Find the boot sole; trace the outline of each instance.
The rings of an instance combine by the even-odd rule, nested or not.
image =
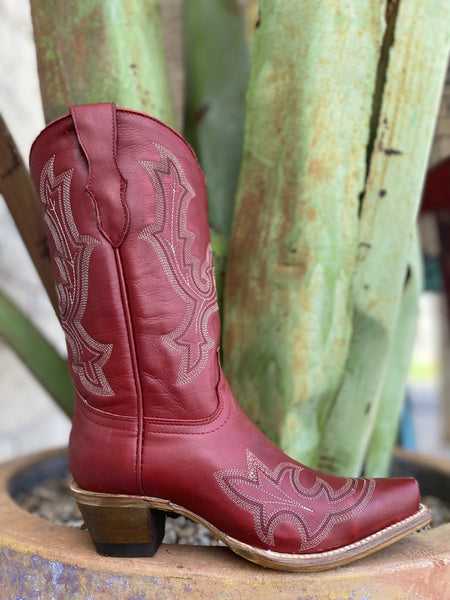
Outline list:
[[[170,513],[183,516],[203,526],[238,555],[261,566],[279,570],[294,572],[304,572],[319,571],[339,567],[364,557],[393,543],[405,536],[423,528],[431,522],[431,514],[427,507],[421,504],[417,512],[409,517],[356,542],[330,551],[305,554],[291,554],[265,550],[245,544],[225,534],[201,517],[179,505],[158,498],[101,493],[84,490],[73,483],[71,489],[99,554],[106,556],[129,557],[154,556],[164,536],[165,513]]]

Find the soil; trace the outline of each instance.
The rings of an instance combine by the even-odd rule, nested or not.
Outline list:
[[[83,526],[83,519],[69,489],[71,478],[69,474],[63,478],[47,480],[25,493],[19,495],[14,499],[25,510],[60,525],[79,528]],[[167,517],[166,524],[164,543],[177,544],[212,546],[223,545],[207,529],[181,516],[176,518]],[[424,496],[422,501],[431,510],[433,517],[432,527],[436,527],[450,522],[450,503],[441,500],[433,496]]]

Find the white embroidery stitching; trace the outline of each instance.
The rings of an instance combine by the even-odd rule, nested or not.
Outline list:
[[[301,466],[287,462],[281,463],[272,471],[247,449],[248,472],[238,469],[221,470],[215,473],[215,477],[223,491],[240,507],[253,513],[255,529],[259,538],[269,546],[275,545],[275,530],[281,523],[290,522],[296,526],[300,535],[302,551],[315,547],[326,538],[336,523],[343,522],[353,518],[362,512],[373,495],[376,483],[373,479],[347,479],[345,484],[336,490],[318,475],[312,487],[305,487],[300,483]],[[319,501],[323,503],[324,497],[329,507],[319,523],[311,524],[307,515],[315,512],[315,504]]]
[[[103,367],[110,357],[112,350],[112,344],[103,344],[93,339],[86,331],[81,323],[88,299],[88,275],[91,252],[100,242],[88,235],[80,235],[74,221],[70,201],[70,189],[73,169],[65,171],[55,177],[53,169],[55,155],[45,163],[40,180],[40,198],[45,210],[44,218],[54,241],[55,249],[53,258],[59,272],[56,281],[57,292],[62,324],[71,353],[71,366],[85,388],[93,394],[105,396],[114,396],[114,392],[109,384],[103,371]]]
[[[152,181],[156,198],[156,216],[155,223],[147,227],[140,233],[139,237],[151,243],[174,290],[186,305],[185,314],[176,329],[161,337],[166,345],[180,354],[180,363],[177,381],[177,385],[188,383],[200,374],[207,364],[209,351],[216,345],[208,330],[208,321],[211,314],[218,310],[215,283],[211,244],[207,245],[205,261],[201,264],[199,258],[191,253],[195,235],[187,226],[187,214],[189,203],[196,196],[180,163],[172,152],[159,144],[154,144],[161,157],[160,161],[140,161]]]

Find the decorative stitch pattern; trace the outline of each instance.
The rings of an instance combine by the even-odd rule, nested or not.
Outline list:
[[[349,478],[341,488],[335,490],[329,483],[317,475],[314,484],[308,488],[301,484],[300,477],[303,467],[289,462],[281,463],[272,471],[251,452],[247,450],[248,471],[237,469],[222,470],[215,473],[215,477],[223,491],[240,507],[253,513],[255,529],[259,538],[269,546],[274,546],[276,529],[281,523],[291,522],[298,530],[301,541],[301,551],[314,548],[328,536],[335,524],[349,520],[362,512],[372,498],[376,484],[374,479],[359,479]],[[319,523],[312,515],[316,512],[315,507],[318,501],[323,506],[325,500],[328,507]]]
[[[62,324],[71,353],[71,368],[78,376],[83,386],[92,394],[104,396],[115,396],[102,369],[112,353],[112,344],[104,344],[95,340],[87,333],[82,324],[82,320],[88,299],[88,277],[90,257],[93,250],[100,242],[88,235],[80,235],[74,221],[70,201],[70,189],[73,169],[65,171],[55,177],[53,168],[55,155],[47,161],[42,171],[40,181],[40,198],[45,210],[44,217],[55,246],[54,261],[57,267],[56,287]]]
[[[173,331],[162,336],[164,343],[180,354],[180,364],[177,379],[177,385],[182,385],[191,381],[200,374],[206,365],[209,351],[216,345],[208,330],[208,321],[211,314],[218,310],[215,283],[211,244],[207,245],[206,256],[202,264],[198,257],[192,254],[192,248],[196,235],[187,227],[187,214],[190,201],[196,196],[179,161],[169,149],[155,143],[161,161],[140,161],[152,181],[156,198],[156,218],[154,224],[147,227],[140,233],[139,237],[151,243],[174,290],[184,302],[186,307],[182,320]]]

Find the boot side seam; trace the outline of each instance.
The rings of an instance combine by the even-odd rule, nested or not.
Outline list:
[[[143,433],[143,396],[142,383],[139,374],[139,369],[136,342],[134,335],[133,328],[130,305],[120,252],[120,248],[114,248],[114,254],[115,258],[124,315],[128,340],[128,346],[130,350],[130,356],[135,383],[136,397],[137,428],[135,460],[135,471],[137,488],[141,494],[145,493],[142,478]]]

